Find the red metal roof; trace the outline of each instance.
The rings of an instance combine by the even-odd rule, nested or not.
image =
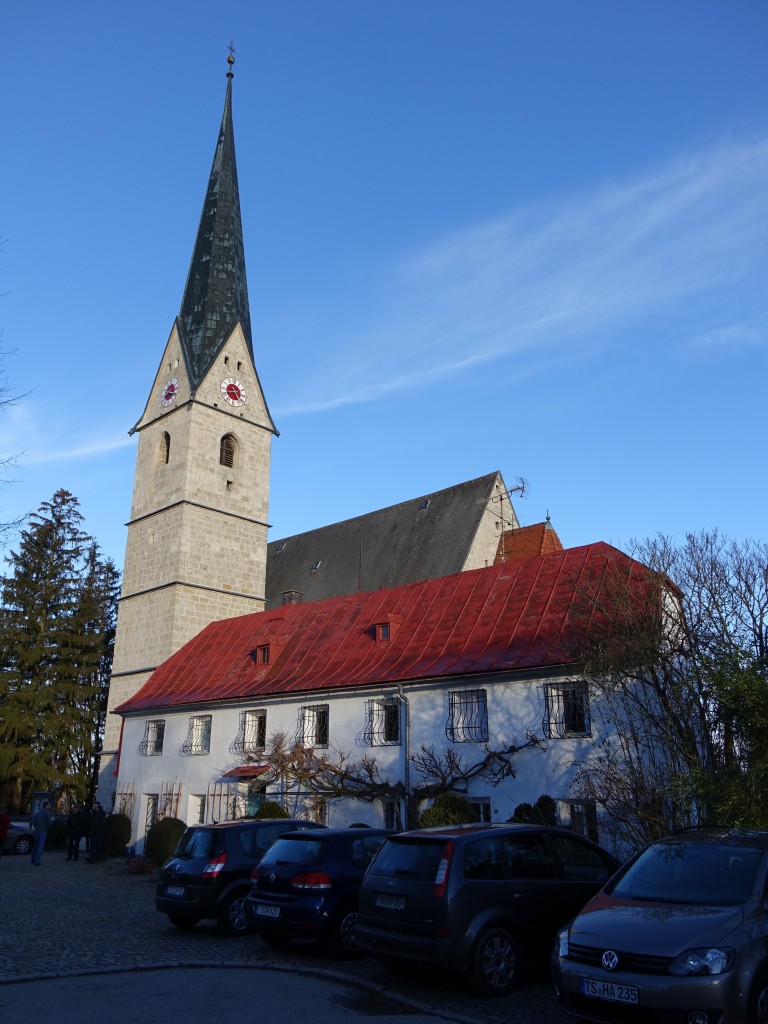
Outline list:
[[[649,578],[648,569],[609,545],[602,542],[399,587],[292,605],[212,623],[156,669],[138,693],[115,709],[120,713],[222,700],[261,699],[274,695],[328,690],[503,671],[531,669],[576,663],[578,642],[598,615],[599,600],[585,601],[585,596],[605,589],[609,581],[626,580],[636,587]],[[377,639],[376,626],[396,616],[389,640]],[[274,643],[274,655],[266,665],[258,662],[258,648]]]

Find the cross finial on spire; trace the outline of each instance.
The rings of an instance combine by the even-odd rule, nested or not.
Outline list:
[[[228,79],[233,77],[232,67],[235,63],[235,59],[234,54],[236,53],[232,40],[227,47],[229,51],[229,55],[227,58],[227,62],[229,66],[229,70],[227,74]]]

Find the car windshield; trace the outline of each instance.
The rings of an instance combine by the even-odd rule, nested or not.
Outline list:
[[[728,905],[744,903],[752,893],[757,870],[764,854],[762,848],[724,844],[681,841],[657,844],[644,851],[608,889],[614,897],[633,900],[675,902],[687,904]]]
[[[261,865],[274,864],[287,864],[305,866],[320,864],[326,844],[325,842],[313,839],[304,839],[290,840],[283,838],[276,841],[265,855]]]

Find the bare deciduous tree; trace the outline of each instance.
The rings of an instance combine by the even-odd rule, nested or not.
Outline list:
[[[270,779],[274,782],[282,782],[294,803],[293,814],[297,810],[299,801],[308,796],[322,802],[343,797],[372,802],[376,800],[397,802],[398,808],[405,801],[406,815],[405,827],[417,827],[421,803],[460,786],[463,790],[472,778],[481,777],[494,786],[506,779],[515,776],[514,755],[524,748],[541,745],[541,741],[531,733],[521,744],[514,740],[501,749],[484,748],[482,757],[470,764],[451,747],[438,751],[432,746],[422,745],[410,760],[420,779],[407,788],[402,780],[393,780],[384,775],[376,758],[368,753],[356,758],[349,753],[330,746],[326,748],[305,747],[300,741],[278,731],[271,738],[263,759],[271,766]]]
[[[663,537],[637,545],[632,554],[649,569],[630,578],[618,568],[611,581],[582,581],[580,595],[584,614],[590,616],[590,628],[583,631],[582,657],[590,682],[593,719],[600,725],[593,745],[580,765],[577,780],[582,795],[595,801],[601,810],[601,830],[617,844],[633,849],[677,828],[703,823],[768,826],[768,815],[761,795],[768,780],[768,579],[768,546],[759,542],[731,542],[716,532],[689,535],[679,548]]]

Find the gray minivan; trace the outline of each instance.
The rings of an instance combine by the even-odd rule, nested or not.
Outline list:
[[[369,867],[360,889],[355,937],[359,949],[371,952],[384,963],[394,966],[408,960],[466,973],[473,990],[485,995],[503,995],[513,987],[523,967],[546,963],[558,929],[577,913],[619,867],[619,861],[591,841],[569,830],[534,825],[509,824],[453,826],[412,831],[387,838]]]

